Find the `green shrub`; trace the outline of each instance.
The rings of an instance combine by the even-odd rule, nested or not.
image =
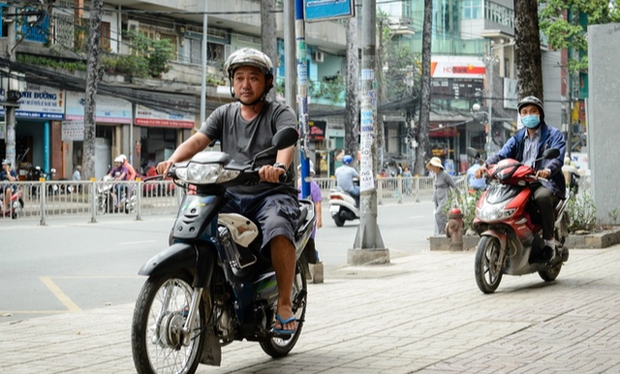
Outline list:
[[[569,200],[566,210],[570,219],[569,232],[573,233],[580,230],[591,231],[597,227],[597,222],[596,215],[597,209],[594,203],[594,201],[591,195],[588,191],[581,191],[580,193]]]

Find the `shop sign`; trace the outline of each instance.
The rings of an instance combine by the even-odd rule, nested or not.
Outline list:
[[[132,105],[129,101],[122,99],[104,95],[96,95],[96,122],[107,123],[132,124]],[[67,91],[66,120],[83,121],[84,119],[85,93],[81,92]]]
[[[194,128],[195,122],[195,115],[181,112],[169,113],[156,110],[141,105],[137,105],[135,123],[137,125],[149,127],[188,128],[189,129]]]
[[[308,139],[311,141],[321,141],[325,140],[326,128],[326,121],[309,121],[309,130]]]
[[[63,121],[62,124],[61,137],[63,142],[79,141],[83,141],[84,131],[84,121]]]
[[[64,120],[64,90],[30,83],[29,82],[27,91],[22,92],[22,96],[18,102],[20,106],[15,113],[16,118],[23,119]],[[4,102],[4,89],[0,93],[0,100]],[[0,114],[4,116],[4,108],[1,109]]]
[[[486,69],[483,61],[479,57],[457,56],[436,56],[432,58],[431,65],[431,74],[432,78],[474,78],[483,79],[485,74]]]
[[[451,124],[445,126],[437,124],[430,124],[429,129],[429,137],[454,137],[460,134],[459,133],[458,129],[455,125]]]

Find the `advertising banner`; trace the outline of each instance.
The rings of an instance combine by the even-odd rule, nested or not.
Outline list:
[[[130,102],[123,99],[102,95],[97,95],[96,100],[96,122],[107,123],[115,123],[130,124],[132,121],[132,106]],[[76,121],[84,121],[85,92],[79,92],[67,91],[66,115],[66,119]]]
[[[64,90],[35,84],[29,83],[27,89],[22,95],[18,102],[20,106],[15,113],[16,119],[31,119],[54,120],[60,120],[64,119],[64,108],[65,103],[64,98]],[[0,93],[0,100],[4,102],[4,89]],[[0,115],[4,116],[4,108],[1,109]]]

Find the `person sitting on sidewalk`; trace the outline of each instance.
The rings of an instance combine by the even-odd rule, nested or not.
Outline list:
[[[7,159],[2,160],[2,171],[0,171],[0,182],[5,181],[13,182],[18,180],[17,173],[11,169],[11,162]],[[3,207],[4,211],[8,211],[10,208],[11,200],[11,196],[16,187],[15,185],[4,184],[0,184],[0,189],[4,194],[4,205]]]

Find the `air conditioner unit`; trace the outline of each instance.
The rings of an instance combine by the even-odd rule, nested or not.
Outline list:
[[[131,30],[138,32],[139,30],[139,25],[140,25],[139,21],[133,20],[128,20],[128,24],[127,29],[129,31],[133,31]]]
[[[322,63],[324,60],[324,53],[320,51],[315,51],[313,54],[313,60],[316,62]]]
[[[335,148],[335,139],[333,138],[327,138],[326,141],[325,148],[330,151],[333,151]]]

